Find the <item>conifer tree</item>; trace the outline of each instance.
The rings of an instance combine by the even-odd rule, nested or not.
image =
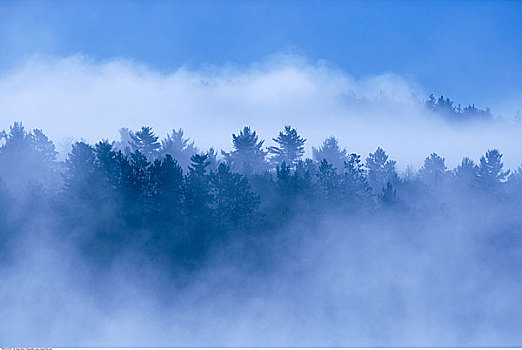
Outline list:
[[[36,129],[27,132],[21,122],[15,122],[10,128],[9,132],[4,131],[0,132],[0,168],[0,175],[4,180],[9,188],[15,190],[19,190],[33,182],[38,182],[45,187],[56,190],[61,185],[58,172],[58,164],[56,160],[57,153],[54,145],[40,129]]]
[[[341,149],[338,143],[338,140],[333,136],[329,136],[323,143],[319,148],[312,147],[313,155],[315,161],[319,163],[323,160],[327,160],[327,162],[337,169],[342,169],[344,166],[344,162],[348,161],[348,155],[346,149]]]
[[[211,196],[209,190],[209,176],[207,173],[207,168],[210,164],[207,154],[196,154],[191,157],[191,164],[189,167],[189,171],[186,178],[186,197],[187,207],[191,216],[196,219],[209,215],[209,208],[211,201]]]
[[[317,174],[320,196],[330,202],[335,202],[341,199],[342,192],[340,187],[341,185],[341,176],[337,173],[336,168],[325,159],[322,159],[320,163]]]
[[[54,162],[56,159],[57,153],[54,145],[43,132],[41,129],[34,129],[32,133],[32,138],[33,148],[35,152],[39,155],[41,160],[48,163]]]
[[[102,180],[112,188],[116,188],[118,181],[117,176],[118,176],[117,172],[115,158],[114,160],[116,154],[113,149],[112,145],[106,140],[98,142],[95,146],[95,162],[98,169],[100,173]]]
[[[10,129],[8,134],[5,130],[0,134],[4,140],[4,143],[1,148],[2,154],[10,152],[16,152],[22,154],[30,152],[31,144],[31,135],[25,129],[21,122],[14,122]]]
[[[503,172],[502,154],[496,149],[492,149],[487,151],[485,155],[480,158],[480,162],[478,166],[478,172],[477,174],[479,185],[484,188],[492,188],[498,185],[502,182],[505,181],[510,172],[509,170]]]
[[[167,135],[165,139],[161,141],[161,149],[160,151],[162,155],[169,154],[177,161],[184,171],[188,171],[188,167],[190,166],[190,158],[195,154],[199,152],[198,148],[194,145],[194,141],[190,142],[190,138],[185,138],[184,132],[181,128],[178,130],[172,130],[172,133]]]
[[[152,219],[168,225],[174,224],[178,225],[182,223],[183,219],[183,210],[184,182],[183,172],[181,166],[174,160],[170,154],[166,154],[162,159],[157,159],[150,165],[150,188],[152,203]]]
[[[74,196],[81,198],[92,198],[92,195],[97,192],[93,190],[97,184],[96,177],[95,155],[94,150],[91,146],[84,142],[77,142],[72,146],[72,150],[65,163],[66,170],[64,175],[65,185],[65,189]]]
[[[212,207],[214,215],[216,216],[220,227],[230,225],[234,228],[249,228],[254,221],[255,211],[259,204],[259,197],[250,191],[247,178],[237,173],[232,173],[229,166],[221,162],[216,172],[210,174],[210,189],[212,193],[213,203]]]
[[[196,154],[191,157],[191,163],[188,174],[186,176],[186,184],[185,199],[187,214],[187,221],[190,233],[190,237],[184,249],[184,255],[188,256],[187,260],[196,261],[200,260],[218,233],[213,219],[211,207],[213,200],[212,194],[210,190],[209,177],[207,170],[209,163],[207,154]]]
[[[216,172],[218,167],[221,162],[217,159],[217,151],[213,148],[215,147],[210,147],[207,152],[207,159],[209,163],[207,170],[210,172]]]
[[[345,162],[344,172],[342,178],[342,188],[344,193],[347,198],[351,198],[355,201],[358,201],[364,198],[369,198],[371,195],[371,188],[368,182],[367,174],[359,154],[351,153],[347,162]]]
[[[313,187],[314,185],[315,175],[317,172],[317,168],[315,163],[312,159],[308,158],[304,161],[299,161],[294,172],[296,192],[307,200],[311,200],[314,194]]]
[[[256,132],[251,130],[250,127],[246,126],[237,134],[232,135],[234,150],[228,153],[223,151],[222,152],[225,158],[225,160],[232,170],[241,174],[248,176],[261,173],[267,169],[266,159],[265,158],[267,152],[263,150],[263,146],[264,140],[259,141]]]
[[[273,214],[275,220],[284,220],[289,218],[292,213],[293,205],[295,203],[296,193],[294,184],[294,180],[291,168],[284,160],[280,165],[276,166],[276,191],[275,210]]]
[[[132,131],[127,128],[120,128],[118,131],[120,135],[120,140],[116,142],[115,141],[114,147],[115,149],[120,151],[125,155],[129,155],[136,150],[135,145],[133,140],[134,134]]]
[[[142,127],[141,130],[135,133],[131,134],[131,145],[133,150],[138,150],[142,154],[151,162],[156,156],[157,158],[161,145],[158,141],[158,137],[154,133],[151,127]]]
[[[419,170],[419,174],[424,182],[429,185],[435,187],[441,185],[444,179],[446,174],[446,170],[445,159],[441,157],[435,153],[433,153],[425,159],[423,167]]]
[[[398,177],[395,167],[396,162],[388,159],[388,156],[382,148],[378,147],[374,153],[370,153],[366,160],[366,165],[368,169],[368,183],[372,188],[375,194],[379,194],[388,182],[393,183],[397,183]]]
[[[291,127],[290,125],[286,125],[284,130],[279,133],[278,137],[273,139],[278,145],[269,147],[268,149],[272,156],[270,160],[276,166],[281,165],[284,161],[287,166],[294,167],[296,163],[300,160],[304,153],[304,144],[306,139],[300,137],[296,129]]]
[[[131,154],[130,158],[131,180],[130,184],[132,196],[137,199],[140,198],[142,199],[148,196],[149,192],[149,165],[151,164],[147,159],[145,155],[138,150],[137,150]]]
[[[458,185],[464,185],[468,186],[476,183],[478,175],[478,169],[472,160],[468,157],[464,157],[460,164],[457,167],[454,172],[454,176],[456,181]]]

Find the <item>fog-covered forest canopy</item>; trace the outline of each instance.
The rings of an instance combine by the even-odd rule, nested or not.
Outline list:
[[[238,299],[263,298],[277,290],[278,310],[311,318],[301,326],[314,328],[314,322],[332,324],[330,339],[321,331],[301,338],[302,329],[282,332],[288,337],[268,337],[265,343],[249,333],[239,340],[224,334],[202,337],[178,337],[176,345],[254,345],[413,345],[500,344],[515,344],[522,339],[512,329],[522,322],[519,298],[522,264],[522,168],[507,170],[503,165],[501,149],[485,149],[479,160],[464,156],[458,167],[448,170],[443,154],[428,153],[420,170],[399,171],[392,156],[379,146],[370,154],[358,154],[340,145],[334,133],[312,149],[312,158],[305,158],[306,135],[299,135],[298,126],[286,125],[272,138],[275,146],[265,146],[264,137],[248,126],[231,133],[232,151],[201,150],[179,129],[174,129],[161,139],[149,125],[138,130],[120,129],[120,140],[101,140],[94,144],[76,141],[64,161],[59,160],[55,146],[40,129],[28,130],[19,121],[1,133],[0,160],[0,271],[17,271],[22,254],[48,254],[49,248],[60,256],[51,266],[68,265],[75,271],[75,278],[50,276],[49,281],[88,291],[100,306],[111,302],[114,284],[123,283],[136,287],[146,281],[153,286],[153,295],[176,310],[175,296],[208,278],[204,288],[231,290]],[[472,107],[461,108],[448,99],[430,97],[426,106],[456,120],[492,119],[490,111]],[[51,292],[45,292],[45,299],[60,310],[66,303]],[[434,318],[421,323],[410,303]],[[341,336],[355,321],[362,333]],[[435,323],[443,337],[425,332]],[[71,344],[65,331],[54,338]],[[228,302],[231,298],[218,293],[215,299]],[[482,339],[477,329],[488,330],[488,338]],[[420,335],[412,338],[411,328],[415,324]],[[245,317],[245,311],[233,308],[231,312]],[[402,331],[383,331],[393,324]],[[107,286],[92,291],[92,283]],[[206,327],[212,327],[214,320],[208,317]],[[210,306],[214,298],[204,293]],[[333,307],[344,311],[323,311]],[[467,322],[473,318],[476,329]],[[493,302],[502,297],[506,303]]]
[[[0,1],[0,349],[103,348],[239,348],[522,347],[522,1],[237,1],[201,0],[197,1],[131,0],[85,1]]]

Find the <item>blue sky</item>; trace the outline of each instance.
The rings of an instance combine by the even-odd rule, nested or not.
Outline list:
[[[193,2],[155,1],[131,2],[124,1],[24,2],[0,2],[0,70],[8,71],[28,57],[36,55],[63,57],[76,54],[86,55],[98,61],[119,57],[129,58],[162,70],[173,70],[182,65],[197,69],[209,65],[235,64],[240,66],[263,60],[270,55],[281,53],[297,54],[312,62],[322,59],[355,77],[392,72],[417,81],[428,91],[447,94],[464,103],[492,104],[496,101],[522,95],[522,2],[455,1],[411,2],[345,2],[335,1],[239,2],[197,1]]]

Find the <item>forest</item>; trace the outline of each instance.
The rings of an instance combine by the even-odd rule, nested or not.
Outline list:
[[[522,169],[505,170],[499,149],[489,149],[476,161],[465,156],[455,169],[447,169],[443,155],[428,154],[419,170],[398,171],[395,161],[380,146],[366,156],[346,151],[333,135],[313,149],[312,158],[304,158],[306,140],[294,126],[287,125],[273,138],[274,146],[266,147],[263,139],[248,125],[232,135],[232,151],[201,150],[178,128],[161,140],[148,125],[134,131],[122,127],[119,141],[102,140],[92,145],[85,141],[75,142],[66,158],[60,161],[54,145],[41,129],[28,130],[17,121],[1,134],[0,159],[0,243],[1,271],[18,270],[21,259],[33,254],[46,254],[50,246],[60,257],[51,266],[67,265],[78,275],[73,282],[67,276],[65,286],[80,284],[102,303],[108,303],[111,288],[92,290],[92,284],[110,284],[119,278],[134,286],[151,283],[157,297],[170,299],[173,287],[182,290],[210,269],[231,264],[235,273],[216,283],[227,290],[231,288],[243,296],[262,295],[267,287],[248,289],[254,275],[263,280],[277,280],[294,287],[288,296],[300,311],[310,305],[305,301],[327,293],[329,300],[360,299],[364,309],[372,316],[384,309],[390,316],[371,321],[355,309],[361,325],[373,325],[364,331],[368,338],[339,338],[324,342],[324,333],[311,338],[289,335],[287,340],[262,342],[258,344],[344,345],[413,344],[483,344],[466,320],[474,319],[476,323],[508,322],[509,338],[490,338],[505,345],[520,339],[510,329],[521,321],[514,307],[491,302],[501,296],[511,301],[521,288],[522,246]],[[409,342],[383,331],[397,318],[409,325],[413,322],[405,306],[411,298],[425,305],[427,314],[436,312],[458,335],[441,338],[421,332]],[[462,119],[476,113],[479,118],[491,118],[490,112],[469,107],[463,111],[442,98],[429,100],[426,105]],[[243,343],[214,335],[175,344],[257,344],[249,340]],[[353,280],[355,290],[369,290],[375,297],[339,293],[339,282]],[[335,320],[333,329],[351,324],[344,314],[332,314],[325,321]],[[406,297],[400,293],[410,293],[412,287],[404,279],[422,284],[418,295]],[[331,274],[332,281],[314,279]],[[299,287],[312,295],[300,296]],[[126,266],[115,275],[118,266]],[[323,290],[314,294],[319,285]]]
[[[3,131],[0,152],[0,166],[2,215],[1,219],[3,250],[7,253],[26,223],[36,213],[52,218],[56,226],[55,234],[74,237],[82,251],[95,261],[107,262],[129,249],[162,263],[188,267],[197,266],[212,248],[240,237],[266,237],[266,233],[285,227],[297,216],[311,220],[328,214],[347,215],[410,215],[449,210],[458,202],[488,203],[511,202],[516,207],[522,194],[522,169],[512,172],[503,168],[502,155],[498,149],[487,150],[477,163],[465,156],[455,169],[447,169],[444,158],[436,153],[428,155],[418,173],[410,168],[399,174],[395,163],[381,147],[366,156],[351,153],[341,147],[334,136],[327,137],[321,146],[313,147],[313,158],[303,158],[306,139],[300,136],[296,128],[288,125],[273,140],[277,146],[266,147],[254,130],[247,126],[232,136],[233,151],[219,154],[214,148],[202,153],[184,134],[183,130],[173,130],[161,141],[150,126],[137,131],[121,128],[119,141],[111,142],[104,140],[92,145],[82,141],[76,142],[64,161],[58,161],[54,144],[40,129],[26,130],[21,122],[15,122],[7,131]],[[491,113],[471,106],[462,110],[453,106],[453,102],[442,97],[435,101],[432,94],[426,105],[439,112],[483,117]],[[38,205],[39,211],[30,210]]]
[[[108,0],[104,1],[0,0],[0,350],[104,349],[217,348],[522,348],[522,1],[361,1],[222,1]]]

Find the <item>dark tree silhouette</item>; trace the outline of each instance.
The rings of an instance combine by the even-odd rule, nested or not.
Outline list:
[[[336,203],[341,199],[341,176],[337,173],[336,168],[325,159],[320,162],[317,175],[320,196],[322,196],[327,202],[331,202]]]
[[[441,95],[437,100],[432,93],[426,102],[426,106],[431,110],[445,117],[451,121],[481,121],[493,119],[490,109],[486,108],[485,110],[477,108],[474,103],[463,108],[459,103],[456,107],[454,104],[455,102]]]
[[[84,142],[78,142],[73,144],[71,153],[65,163],[66,171],[64,175],[65,185],[65,189],[70,192],[73,196],[81,198],[90,198],[93,193],[92,188],[94,188],[96,183],[96,170],[95,163],[96,157],[93,147]]]
[[[368,156],[365,165],[358,154],[347,154],[331,136],[318,148],[313,148],[315,159],[302,160],[304,140],[290,126],[279,134],[277,151],[272,149],[272,164],[265,161],[266,152],[256,133],[247,127],[233,135],[234,148],[222,161],[212,147],[206,154],[192,153],[186,172],[171,153],[184,157],[197,148],[184,137],[181,130],[167,136],[160,151],[151,129],[143,128],[140,136],[130,143],[102,140],[92,146],[84,141],[74,143],[65,161],[58,163],[53,143],[38,129],[29,132],[19,123],[14,123],[9,130],[2,132],[0,150],[0,252],[11,251],[27,220],[34,224],[57,222],[50,230],[52,237],[68,243],[93,263],[98,273],[118,260],[132,259],[172,271],[190,271],[202,265],[211,254],[225,247],[248,245],[248,254],[269,256],[270,244],[278,240],[282,246],[301,239],[299,227],[324,224],[324,218],[366,217],[376,221],[416,220],[417,225],[427,218],[444,218],[465,208],[470,216],[475,209],[498,214],[498,203],[507,203],[502,208],[514,221],[498,229],[503,236],[520,226],[517,216],[522,198],[522,169],[512,174],[503,167],[502,154],[496,149],[488,150],[477,165],[467,156],[455,169],[447,170],[444,159],[435,153],[426,158],[418,173],[410,169],[398,175],[394,163],[380,147]],[[490,235],[489,223],[479,237]],[[48,185],[57,179],[60,184],[54,189]]]
[[[351,153],[348,160],[345,164],[344,173],[342,179],[342,188],[345,196],[353,202],[360,202],[371,196],[371,188],[368,182],[367,174],[364,168],[364,165],[361,160],[359,154]]]
[[[183,223],[184,211],[184,200],[183,196],[185,191],[184,176],[181,166],[172,158],[170,154],[166,154],[161,160],[157,159],[151,164],[150,171],[150,184],[149,188],[152,199],[152,222],[159,222],[165,225],[180,225]]]
[[[210,163],[206,154],[196,154],[191,157],[191,166],[189,166],[189,172],[187,175],[186,180],[187,184],[186,197],[187,208],[191,216],[202,218],[210,215],[210,205],[212,201],[212,196],[209,190],[209,176],[207,172],[207,168]]]
[[[210,191],[214,200],[212,205],[213,213],[217,218],[219,227],[226,227],[246,229],[251,227],[255,220],[255,212],[259,204],[259,197],[250,191],[248,180],[240,174],[231,172],[229,166],[222,163],[218,167],[217,171],[210,174]]]

